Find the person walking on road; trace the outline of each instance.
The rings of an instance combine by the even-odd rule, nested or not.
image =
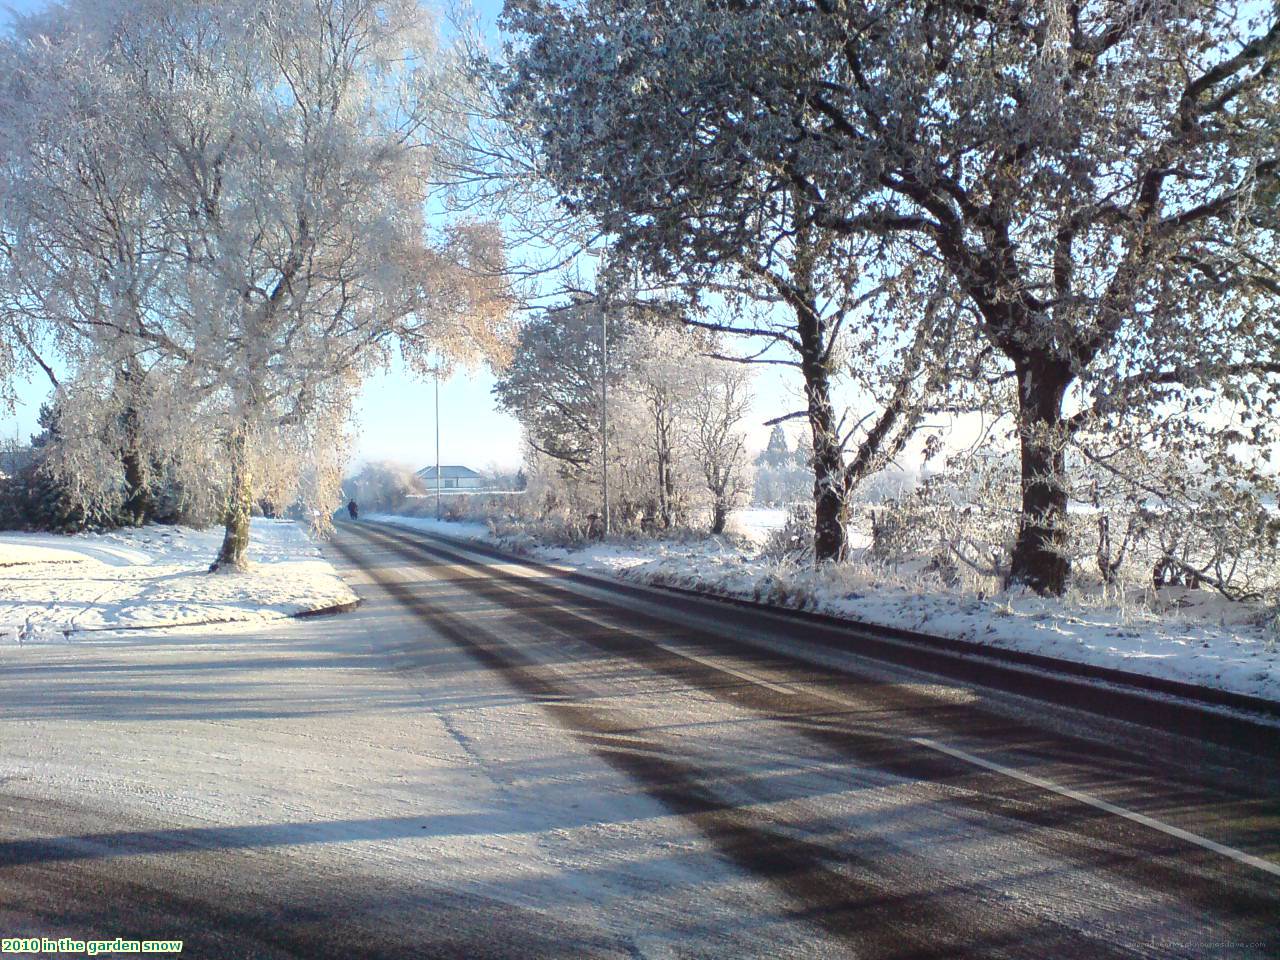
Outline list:
[[[358,506],[355,500],[351,499],[347,504],[347,508],[351,519],[354,520],[358,519]]]

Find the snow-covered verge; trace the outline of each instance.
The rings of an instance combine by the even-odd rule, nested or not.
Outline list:
[[[0,532],[0,644],[62,641],[80,633],[199,624],[264,621],[353,604],[357,599],[302,526],[293,521],[253,519],[248,573],[207,573],[220,544],[223,531],[159,525],[100,534],[59,535]]]
[[[818,569],[766,559],[752,547],[717,539],[685,541],[640,540],[590,544],[582,547],[546,545],[527,535],[500,535],[484,525],[379,515],[373,518],[489,543],[550,562],[602,575],[823,613],[865,623],[895,627],[1280,701],[1280,649],[1277,624],[1256,606],[1229,602],[1211,591],[1168,588],[1138,604],[1122,598],[1078,595],[1052,600],[1027,592],[1004,592],[991,596],[961,592],[943,592],[926,579],[858,562]]]

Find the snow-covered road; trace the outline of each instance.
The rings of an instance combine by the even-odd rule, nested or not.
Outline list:
[[[240,633],[142,634],[110,642],[0,649],[0,934],[185,938],[184,956],[619,956],[623,957],[1274,956],[1280,901],[1280,808],[1273,745],[1235,751],[888,666],[852,662],[822,667],[745,643],[741,626],[709,626],[700,605],[579,589],[543,572],[400,532],[346,526],[330,554],[365,602],[355,614]]]

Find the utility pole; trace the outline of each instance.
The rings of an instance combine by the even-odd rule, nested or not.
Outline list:
[[[596,288],[599,298],[601,321],[601,381],[602,403],[601,409],[602,487],[603,513],[602,518],[603,536],[608,537],[611,529],[610,506],[608,484],[608,310],[610,295],[610,278],[605,268],[603,279],[597,271],[596,280]],[[584,251],[589,256],[601,259],[601,265],[605,265],[604,259],[606,252],[606,247],[598,247]]]
[[[439,366],[437,365],[435,372],[435,433],[436,473],[435,477],[436,497],[436,518],[438,522],[442,519],[441,502],[441,474],[440,451],[440,415],[439,392]]]
[[[606,538],[610,535],[610,508],[608,478],[608,326],[607,318],[608,308],[608,293],[606,288],[605,296],[601,303],[601,333],[602,355],[601,381],[602,391],[601,426],[602,450],[603,533]]]

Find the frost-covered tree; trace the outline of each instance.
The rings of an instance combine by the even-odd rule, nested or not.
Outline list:
[[[339,490],[336,460],[353,391],[363,373],[397,346],[412,363],[425,364],[427,356],[477,357],[498,349],[505,303],[493,278],[502,258],[497,230],[476,223],[431,230],[425,192],[435,153],[428,133],[449,111],[450,58],[436,43],[432,20],[417,0],[216,0],[212,2],[75,2],[24,22],[5,48],[6,84],[22,96],[14,115],[23,145],[17,193],[40,198],[13,220],[18,257],[39,260],[45,223],[109,222],[123,208],[137,226],[137,244],[81,266],[49,255],[23,297],[41,302],[78,293],[86,303],[56,310],[51,322],[89,336],[94,356],[142,356],[181,386],[170,395],[188,405],[187,425],[164,439],[177,447],[194,435],[213,435],[220,444],[226,535],[215,568],[237,569],[244,561],[250,514],[258,492],[277,498],[310,479],[320,517]],[[66,123],[44,124],[50,103],[72,107]],[[83,182],[95,163],[110,175]],[[40,164],[50,154],[63,160],[50,170]],[[86,122],[100,132],[93,140],[80,133]]]
[[[146,409],[160,388],[151,374],[161,359],[141,337],[145,311],[162,308],[167,267],[174,265],[177,234],[161,216],[129,140],[111,103],[120,93],[109,74],[90,78],[80,71],[80,56],[100,25],[82,22],[75,28],[46,16],[19,21],[14,37],[0,47],[0,129],[0,310],[13,344],[31,367],[42,368],[56,392],[60,419],[71,429],[59,432],[47,464],[52,470],[66,470],[62,485],[84,497],[85,510],[140,523],[151,516],[157,434]],[[64,383],[56,376],[45,352],[57,353],[73,373]]]
[[[688,401],[689,421],[689,440],[711,501],[711,532],[718,535],[724,532],[729,513],[743,501],[750,489],[745,434],[742,427],[752,400],[749,370],[738,365],[712,358],[702,358],[701,362],[694,365],[691,376],[692,388]]]
[[[654,521],[662,529],[686,522],[690,506],[706,504],[710,511],[712,533],[722,533],[730,510],[739,503],[745,484],[745,436],[741,427],[752,399],[750,371],[742,365],[719,359],[717,341],[705,331],[682,324],[679,313],[668,308],[648,311],[637,322],[627,350],[627,375],[621,393],[634,407],[633,419],[634,440],[645,452],[653,473]]]
[[[1207,437],[1232,420],[1253,447],[1270,444],[1280,364],[1277,179],[1280,174],[1280,8],[1246,0],[988,0],[978,3],[925,0],[787,0],[731,5],[705,0],[587,0],[571,4],[508,0],[508,24],[524,37],[516,94],[537,117],[553,170],[571,201],[649,239],[655,260],[680,257],[708,223],[720,254],[754,248],[782,186],[810,211],[813,224],[851,238],[878,237],[880,245],[850,252],[904,265],[924,258],[946,271],[989,355],[1013,383],[1021,470],[1020,519],[1009,579],[1052,594],[1063,591],[1069,571],[1066,529],[1068,447],[1135,433],[1162,419],[1183,437]],[[825,455],[815,435],[815,465],[821,474]]]
[[[514,416],[522,426],[527,445],[562,465],[562,472],[580,474],[598,468],[603,394],[601,376],[604,352],[602,320],[598,300],[583,298],[538,313],[523,323],[510,359],[495,381],[494,395],[499,407]],[[624,346],[630,335],[630,327],[619,316],[610,319],[609,381],[616,395],[626,373]]]
[[[423,482],[415,475],[414,467],[404,463],[386,460],[365,463],[357,473],[343,480],[343,490],[345,497],[357,500],[361,510],[368,512],[397,512],[411,494],[420,494],[424,492]]]
[[[784,428],[779,424],[773,424],[766,445],[757,457],[757,465],[762,467],[777,468],[791,465],[792,459],[792,451],[788,443]]]
[[[949,381],[957,314],[945,277],[923,260],[883,257],[880,236],[835,228],[824,219],[825,208],[793,180],[785,152],[745,162],[723,138],[732,132],[709,112],[723,107],[735,121],[751,95],[712,75],[703,55],[739,60],[750,46],[712,53],[705,46],[723,41],[710,6],[691,5],[695,17],[706,15],[697,31],[685,32],[683,5],[588,2],[569,6],[514,0],[506,5],[507,23],[526,40],[515,52],[507,99],[513,119],[538,131],[544,151],[543,170],[562,191],[567,209],[595,218],[629,262],[654,281],[679,286],[695,303],[687,322],[748,340],[738,359],[792,367],[804,381],[804,410],[813,448],[815,554],[819,561],[840,558],[847,552],[846,524],[851,491],[907,444],[937,390]],[[866,416],[856,416],[833,398],[838,381],[855,381]],[[726,10],[724,20],[731,23],[740,15]]]
[[[692,507],[707,504],[718,527],[741,493],[744,441],[740,426],[749,401],[749,377],[738,366],[713,358],[714,343],[705,333],[688,328],[672,315],[669,306],[618,304],[608,314],[608,417],[604,417],[602,298],[581,296],[563,306],[538,313],[524,324],[511,360],[499,376],[493,391],[499,404],[520,422],[533,455],[528,466],[542,477],[541,489],[560,504],[570,501],[593,513],[600,505],[603,446],[601,432],[607,421],[611,505],[624,524],[638,521],[666,529],[686,521]],[[549,463],[564,489],[546,475]]]
[[[786,432],[781,424],[773,424],[766,447],[754,458],[753,499],[757,504],[789,506],[812,499],[814,480],[811,464],[812,449],[806,432],[799,433],[794,450],[790,447]]]
[[[663,529],[670,529],[683,511],[679,491],[684,485],[680,477],[684,447],[682,429],[695,388],[688,333],[672,323],[644,324],[630,342],[626,360],[628,388],[638,407],[635,426],[636,439],[647,451],[654,471],[655,523]]]

